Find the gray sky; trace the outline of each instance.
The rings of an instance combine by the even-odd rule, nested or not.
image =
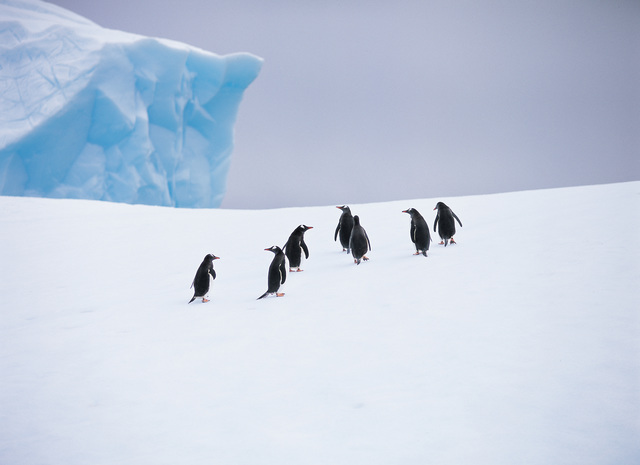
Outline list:
[[[58,4],[107,27],[185,42],[219,54],[248,51],[265,59],[261,73],[245,93],[237,121],[234,153],[223,208],[259,208],[323,205],[476,194],[634,180],[640,180],[640,0],[439,0],[394,1],[304,0],[111,0],[105,3],[82,0],[54,0]]]

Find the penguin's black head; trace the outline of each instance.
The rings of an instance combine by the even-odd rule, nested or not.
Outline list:
[[[208,254],[205,256],[205,260],[212,261],[218,259],[220,259],[220,257],[218,257],[213,254]]]
[[[303,224],[300,224],[292,233],[292,235],[300,236],[303,235],[308,230],[314,228],[311,226],[307,226]]]
[[[412,215],[415,210],[412,208],[410,208],[401,212],[406,213]]]
[[[270,251],[274,253],[275,254],[281,252],[281,248],[277,246],[272,246],[272,247],[264,249],[266,251]]]
[[[443,208],[447,208],[447,206],[442,202],[438,202],[435,207],[434,210],[439,210]]]
[[[359,217],[360,216],[356,215],[352,218],[354,219],[354,224],[358,225],[360,224]]]
[[[342,205],[344,206],[339,206],[335,207],[343,211],[344,212],[349,212],[350,214],[350,208],[346,205]]]

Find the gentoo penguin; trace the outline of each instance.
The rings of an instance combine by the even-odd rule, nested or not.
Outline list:
[[[444,244],[446,248],[449,241],[453,244],[457,243],[452,239],[456,231],[454,219],[457,220],[461,227],[463,227],[459,219],[449,207],[442,202],[438,202],[433,210],[437,210],[436,217],[434,223],[434,232],[436,231],[436,227],[439,222],[438,233],[442,240],[439,244]]]
[[[412,241],[415,245],[416,249],[415,255],[423,254],[426,257],[430,245],[431,239],[429,228],[426,222],[420,213],[415,208],[410,208],[402,212],[411,215],[410,237]]]
[[[309,253],[308,248],[304,241],[304,233],[308,230],[313,228],[312,226],[300,225],[292,232],[284,248],[285,253],[289,261],[289,271],[304,271],[300,268],[302,257],[302,251],[304,251],[305,257],[307,260],[309,257]]]
[[[209,290],[210,286],[209,274],[214,280],[216,277],[216,273],[213,267],[213,260],[221,258],[211,254],[207,254],[198,268],[191,286],[194,288],[194,295],[188,303],[192,302],[197,298],[201,298],[203,303],[209,302],[209,300],[205,297]]]
[[[268,295],[274,294],[278,297],[284,296],[284,293],[279,293],[277,292],[280,287],[286,280],[285,255],[280,247],[276,246],[273,246],[263,250],[273,252],[275,255],[269,267],[268,274],[268,288],[266,292],[257,299],[258,300],[263,298]]]
[[[345,205],[335,207],[339,209],[343,212],[342,213],[335,231],[334,237],[334,241],[336,241],[339,233],[340,238],[340,242],[343,248],[343,252],[350,253],[349,244],[352,229],[354,224],[354,220],[349,207]]]
[[[350,236],[349,247],[354,258],[354,261],[358,266],[362,260],[370,260],[365,255],[371,248],[368,236],[364,228],[360,224],[359,216],[355,215],[354,218],[354,225]]]

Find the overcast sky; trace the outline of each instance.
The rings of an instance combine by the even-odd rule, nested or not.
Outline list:
[[[330,205],[485,193],[635,180],[640,179],[640,0],[468,0],[365,1],[245,0],[112,0],[101,2],[82,0],[54,0],[59,4],[105,27],[182,41],[219,54],[248,51],[265,59],[261,73],[245,93],[237,121],[232,166],[223,208],[264,208],[290,206]]]

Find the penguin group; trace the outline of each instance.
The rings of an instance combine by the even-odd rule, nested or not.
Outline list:
[[[277,246],[273,246],[264,250],[273,252],[275,255],[268,269],[268,287],[266,292],[256,299],[259,300],[269,295],[284,296],[284,293],[279,293],[278,291],[281,285],[285,283],[287,271],[285,264],[285,256],[289,263],[289,271],[301,272],[302,253],[304,252],[305,258],[309,259],[309,251],[304,239],[304,233],[308,230],[314,227],[300,224],[290,235],[283,249]]]
[[[344,205],[335,207],[342,211],[339,221],[334,234],[334,240],[336,242],[339,234],[341,244],[343,248],[343,252],[351,253],[354,259],[354,263],[359,265],[362,260],[370,260],[365,255],[371,248],[369,239],[365,229],[361,226],[359,216],[353,216],[348,206]]]
[[[305,260],[309,258],[309,250],[304,240],[304,234],[313,227],[302,224],[295,228],[282,248],[276,245],[270,247],[263,250],[272,252],[274,256],[268,269],[267,280],[267,289],[257,300],[270,296],[283,297],[284,293],[278,291],[287,279],[287,261],[289,272],[301,272],[303,253]],[[334,235],[334,241],[340,240],[342,251],[351,254],[356,265],[369,260],[366,254],[372,249],[367,232],[361,224],[359,215],[352,215],[350,208],[346,205],[335,207],[342,211]],[[410,215],[410,237],[416,251],[413,255],[422,255],[426,257],[432,240],[428,224],[419,211],[414,208],[409,208],[401,212]],[[456,232],[455,221],[462,227],[460,219],[444,202],[438,202],[433,210],[437,211],[433,227],[433,231],[438,233],[441,239],[440,245],[456,244],[453,238]],[[200,298],[204,304],[210,301],[205,297],[209,291],[211,279],[216,280],[216,273],[213,267],[213,261],[221,258],[211,254],[207,254],[198,268],[192,284],[195,293],[188,303]]]

